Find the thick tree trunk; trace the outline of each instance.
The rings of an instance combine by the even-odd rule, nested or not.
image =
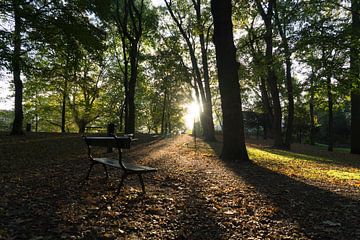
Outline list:
[[[360,0],[351,0],[352,16],[352,42],[350,54],[350,72],[351,76],[350,78],[351,82],[356,88],[352,90],[351,97],[351,153],[356,154],[360,154],[360,52],[359,48],[360,44]]]
[[[315,123],[314,106],[314,98],[315,94],[314,83],[314,76],[313,74],[310,78],[310,98],[309,102],[310,118],[310,143],[311,145],[315,145]]]
[[[360,154],[360,90],[356,93],[354,90],[351,95],[351,153],[354,154]]]
[[[14,36],[14,50],[12,62],[13,74],[13,78],[15,90],[15,115],[12,127],[11,135],[19,135],[24,134],[23,129],[23,111],[22,107],[23,93],[23,84],[21,80],[21,66],[20,68],[21,60],[21,19],[19,15],[20,11],[18,3],[15,1],[13,2],[14,14],[14,21],[15,25]]]
[[[125,125],[125,133],[127,134],[131,134],[135,133],[135,118],[136,120],[135,113],[135,91],[137,78],[138,58],[138,42],[137,40],[131,43],[130,54],[130,77],[128,87],[128,91],[126,101],[127,99],[128,109],[128,117],[127,121]]]
[[[85,131],[87,124],[85,121],[80,120],[78,123],[78,128],[79,128],[78,132],[81,133],[85,133]]]
[[[211,0],[211,10],[214,21],[214,41],[216,52],[217,65],[221,98],[221,104],[223,115],[223,147],[221,157],[222,159],[236,161],[236,160],[247,161],[249,160],[245,144],[244,127],[242,112],[242,108],[240,92],[240,87],[238,75],[238,64],[236,61],[236,50],[233,39],[232,10],[232,5],[231,0]]]
[[[327,85],[328,103],[328,151],[333,151],[333,101],[332,90],[331,81],[331,77],[327,77]]]

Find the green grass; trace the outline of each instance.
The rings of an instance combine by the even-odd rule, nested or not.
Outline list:
[[[335,152],[350,153],[350,148],[340,147],[334,147],[333,150]],[[328,145],[324,144],[316,143],[315,146],[321,149],[326,150],[328,149]]]
[[[272,170],[294,177],[307,178],[305,179],[318,180],[332,182],[342,182],[351,185],[360,185],[360,170],[357,166],[356,161],[353,166],[347,160],[345,165],[338,160],[321,156],[317,156],[274,149],[266,148],[262,149],[254,147],[248,147],[249,157],[258,164]]]
[[[324,182],[330,184],[336,183],[341,185],[360,186],[360,156],[344,152],[330,152],[320,149],[316,146],[312,146],[304,144],[294,144],[293,151],[280,150],[255,144],[246,145],[250,159],[258,165],[279,173],[284,174],[290,177],[306,179]],[[211,143],[209,144],[200,140],[197,143],[197,153],[205,157],[210,156],[220,156],[222,142]],[[187,145],[193,147],[193,141]]]

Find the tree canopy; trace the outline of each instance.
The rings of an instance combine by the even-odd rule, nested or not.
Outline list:
[[[205,140],[214,141],[216,132],[223,132],[225,149],[227,139],[236,146],[230,152],[244,147],[241,142],[250,134],[274,139],[274,147],[290,149],[293,141],[326,144],[331,152],[335,146],[351,146],[352,153],[359,153],[359,88],[360,84],[359,37],[359,1],[285,0],[220,1],[196,0],[179,1],[167,0],[156,6],[150,0],[64,1],[43,1],[1,0],[0,5],[0,62],[3,70],[12,73],[12,88],[14,92],[14,117],[10,131],[14,134],[22,134],[25,124],[30,123],[36,126],[36,131],[76,131],[83,132],[106,127],[109,122],[115,123],[119,132],[129,133],[140,132],[168,134],[186,131],[185,118],[188,105],[196,101],[200,107],[200,118],[193,120],[199,122]],[[218,35],[228,34],[232,41],[222,43]],[[216,8],[226,11],[220,21]],[[236,138],[227,138],[232,134],[243,140],[237,142]],[[240,155],[231,158],[247,159],[246,155]],[[233,60],[225,60],[231,55]]]

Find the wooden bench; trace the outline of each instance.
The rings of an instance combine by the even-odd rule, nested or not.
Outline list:
[[[145,188],[143,179],[142,174],[151,172],[155,172],[158,170],[155,168],[129,163],[123,160],[122,155],[122,149],[130,149],[131,142],[134,140],[131,136],[123,136],[119,137],[115,136],[105,137],[90,137],[82,136],[87,145],[88,149],[88,157],[90,161],[90,168],[86,177],[86,180],[88,180],[92,169],[95,164],[101,164],[104,168],[107,179],[108,175],[107,166],[118,168],[122,171],[121,180],[117,192],[119,194],[124,181],[127,176],[136,174],[139,178],[142,188],[143,193],[145,194]],[[116,148],[118,151],[118,159],[106,158],[101,158],[93,157],[92,147]]]

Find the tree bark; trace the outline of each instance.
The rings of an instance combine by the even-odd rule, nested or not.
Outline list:
[[[205,102],[203,102],[204,122],[206,130],[204,132],[204,136],[207,141],[216,141],[215,134],[213,119],[212,100],[212,96],[210,88],[210,82],[208,62],[208,58],[205,38],[204,31],[201,21],[201,1],[199,0],[196,2],[193,0],[193,4],[195,8],[198,27],[200,31],[199,36],[201,51],[203,74],[205,93]]]
[[[13,2],[15,31],[14,29],[14,50],[12,62],[13,74],[13,78],[15,90],[15,115],[12,126],[11,135],[20,135],[24,134],[23,129],[23,110],[22,106],[23,94],[23,84],[21,78],[21,48],[21,21],[19,3],[15,0]]]
[[[233,39],[232,10],[231,0],[211,0],[211,10],[214,21],[214,42],[216,51],[217,71],[218,69],[219,86],[221,97],[221,104],[223,115],[223,146],[221,158],[225,160],[238,161],[236,160],[249,161],[249,159],[245,145],[244,126],[242,111],[242,106],[240,92],[240,87],[238,73],[238,64],[236,60],[236,50]]]
[[[331,77],[327,77],[327,85],[328,103],[328,151],[333,151],[333,101],[332,90],[331,81]]]
[[[275,21],[281,38],[285,56],[286,74],[286,83],[288,103],[288,111],[286,129],[285,139],[284,146],[287,149],[291,149],[292,135],[293,131],[294,109],[293,85],[292,78],[291,69],[292,65],[291,58],[291,54],[286,33],[286,26],[282,27],[279,17],[277,7],[276,0],[274,0],[274,5]]]
[[[118,0],[116,3],[116,8],[117,12],[115,18],[118,30],[122,38],[123,51],[124,61],[125,67],[124,68],[125,108],[125,133],[130,134],[135,133],[136,122],[136,115],[135,98],[137,78],[138,66],[138,61],[140,40],[142,36],[143,31],[142,24],[142,18],[144,2],[143,0],[140,1],[140,6],[138,10],[134,0],[127,0],[124,5],[124,9],[120,10],[120,4]],[[130,76],[129,78],[128,67],[130,63]],[[120,13],[123,10],[122,17]],[[130,60],[127,59],[128,55]]]
[[[273,119],[274,117],[272,111],[272,107],[271,107],[267,89],[266,88],[266,80],[264,77],[260,77],[260,88],[261,96],[263,107],[265,114],[266,121],[264,121],[264,125],[271,131],[273,123]]]
[[[315,126],[314,103],[314,97],[315,93],[314,84],[314,74],[312,74],[310,78],[310,98],[309,102],[310,118],[310,143],[311,145],[315,145]]]
[[[65,80],[64,84],[63,95],[62,104],[61,121],[61,132],[64,133],[66,132],[65,123],[66,125],[66,106],[67,92],[68,94],[67,89],[67,80]]]
[[[273,28],[272,26],[273,8],[275,0],[269,0],[268,5],[267,13],[265,13],[260,1],[256,0],[256,3],[259,11],[265,24],[266,30],[265,34],[266,50],[265,58],[267,71],[267,80],[270,90],[272,98],[274,115],[273,116],[273,124],[272,128],[274,136],[274,147],[281,148],[284,146],[282,136],[282,116],[279,92],[277,84],[277,79],[274,68],[273,55],[273,41],[272,36]]]
[[[360,0],[351,0],[352,18],[352,29],[350,59],[350,77],[351,83],[355,86],[351,93],[351,154],[360,154],[360,52],[359,48],[360,44]]]
[[[131,43],[130,57],[130,75],[127,98],[128,108],[128,119],[127,123],[125,127],[125,133],[127,134],[131,134],[135,133],[135,122],[136,118],[135,113],[135,91],[137,79],[138,57],[139,52],[138,51],[138,41],[135,41]]]
[[[165,134],[165,119],[166,109],[167,93],[166,88],[164,92],[163,105],[162,111],[161,126],[161,133],[162,135]]]
[[[122,44],[123,64],[124,62],[123,78],[124,78],[123,82],[124,90],[124,101],[123,106],[120,114],[121,128],[122,130],[123,121],[125,126],[124,128],[124,133],[127,131],[126,126],[129,126],[129,113],[128,100],[128,96],[129,90],[128,92],[129,86],[129,63],[127,53],[126,45],[127,45],[125,36],[123,35],[121,38]]]

